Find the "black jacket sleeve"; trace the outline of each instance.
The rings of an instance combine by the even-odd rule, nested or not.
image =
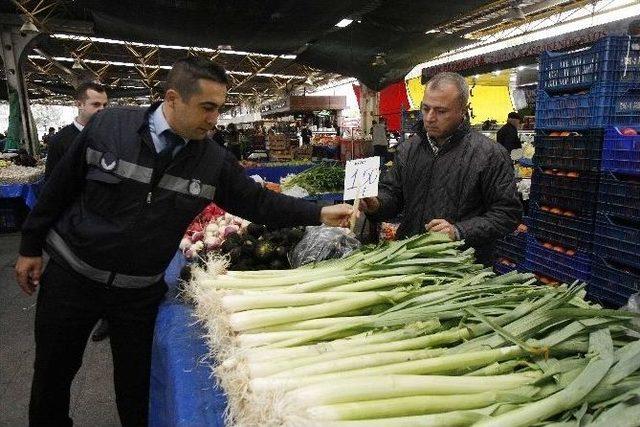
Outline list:
[[[255,223],[278,227],[302,225],[319,225],[321,208],[315,203],[280,194],[266,189],[245,175],[244,170],[231,154],[225,150],[225,156],[219,181],[221,185],[216,190],[215,202],[227,211]]]
[[[63,141],[62,141],[54,135],[50,140],[48,144],[46,165],[45,168],[45,176],[44,174],[45,181],[49,179],[53,170],[62,158],[64,154],[64,150]]]
[[[22,238],[19,251],[20,255],[27,256],[41,256],[48,231],[57,221],[60,216],[71,204],[80,193],[83,185],[87,169],[86,158],[87,135],[91,130],[91,121],[75,140],[67,151],[58,161],[54,161],[52,170],[41,191],[36,205],[30,213],[22,227]],[[61,149],[63,144],[58,144]]]
[[[398,152],[395,158],[393,166],[386,172],[379,185],[378,198],[380,202],[380,207],[377,212],[369,216],[372,220],[381,221],[394,218],[402,211],[404,204],[402,174],[406,162],[408,146],[408,142],[404,142],[398,148]]]
[[[461,237],[471,246],[480,246],[488,242],[502,237],[515,229],[520,221],[522,214],[522,206],[517,195],[513,166],[510,157],[505,150],[498,147],[492,151],[489,161],[489,165],[483,172],[481,179],[481,188],[484,202],[487,208],[486,212],[482,215],[459,222],[455,224],[461,233]]]

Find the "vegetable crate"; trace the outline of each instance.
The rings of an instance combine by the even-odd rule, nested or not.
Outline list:
[[[598,82],[623,82],[640,84],[640,37],[622,36],[610,36],[601,39],[588,49],[570,52],[544,52],[540,57],[540,74],[539,89],[548,93],[574,91],[587,89]]]
[[[609,127],[606,129],[602,152],[602,170],[612,172],[640,176],[640,126],[626,128],[616,127]],[[640,117],[637,117],[637,123],[640,123]]]
[[[533,175],[530,195],[530,199],[537,202],[541,206],[547,206],[561,209],[565,214],[585,218],[592,218],[595,214],[597,206],[598,187],[599,175],[590,173],[568,172],[556,170],[536,168]]]
[[[594,254],[592,269],[592,276],[587,289],[588,295],[590,298],[608,305],[621,306],[625,304],[630,296],[640,291],[640,270],[634,269],[627,266],[603,259]]]
[[[598,211],[602,213],[631,220],[640,221],[640,177],[624,176],[608,173],[603,173],[598,198]]]
[[[288,161],[293,160],[293,155],[291,150],[289,149],[285,150],[281,150],[269,149],[269,156],[270,160],[275,161]]]
[[[573,94],[553,95],[542,90],[538,91],[536,110],[536,129],[545,130],[563,129],[572,130],[580,130],[594,128],[601,128],[611,125],[637,125],[640,112],[640,85],[625,83],[606,83],[600,82],[593,85],[587,93]]]
[[[587,281],[590,279],[591,264],[591,254],[581,251],[568,250],[560,246],[556,245],[544,244],[535,237],[530,235],[527,240],[524,269],[535,272],[558,279],[566,283],[571,283],[576,280]]]
[[[512,263],[507,264],[508,260],[502,259],[497,259],[494,263],[493,269],[496,274],[501,275],[508,273],[515,270],[519,270],[518,264]]]
[[[531,224],[529,231],[537,238],[542,241],[559,244],[569,249],[578,250],[586,252],[590,252],[592,248],[594,220],[590,219],[573,218],[542,211],[536,202],[532,201],[530,205],[531,213]]]
[[[503,258],[505,258],[517,264],[524,262],[524,257],[526,245],[526,233],[514,232],[497,241],[495,252],[495,257],[498,262]]]
[[[543,169],[560,169],[566,171],[591,172],[596,173],[600,171],[600,161],[602,153],[602,144],[604,133],[600,128],[580,132],[538,131],[534,139],[535,151],[533,163]]]
[[[635,268],[640,269],[640,221],[632,222],[609,216],[610,215],[598,214],[595,226],[593,249],[594,253],[605,259],[612,259]]]

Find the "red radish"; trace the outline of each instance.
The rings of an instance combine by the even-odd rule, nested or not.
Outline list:
[[[239,229],[240,228],[236,225],[228,225],[224,230],[224,236],[225,238],[232,234],[234,234],[238,233]]]
[[[183,238],[180,242],[179,247],[180,250],[184,252],[185,251],[192,245],[191,241],[187,238]]]
[[[208,237],[203,240],[205,246],[207,250],[210,250],[219,248],[222,243],[222,239],[218,237]]]

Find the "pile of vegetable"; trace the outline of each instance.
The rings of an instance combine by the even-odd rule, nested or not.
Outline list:
[[[304,227],[297,227],[269,230],[264,226],[251,223],[226,212],[214,204],[210,204],[191,224],[180,243],[180,249],[187,259],[201,262],[209,254],[226,256],[229,262],[228,270],[289,269],[290,265],[288,258],[288,254],[302,238],[305,232]]]
[[[311,168],[295,175],[291,175],[283,179],[281,183],[283,189],[291,188],[297,186],[302,188],[312,195],[322,193],[342,192],[344,184],[345,172],[343,167],[335,165],[327,165],[323,164]]]
[[[211,258],[205,268],[194,267],[184,293],[196,304],[196,314],[207,329],[206,339],[215,362],[215,372],[229,399],[228,423],[242,425],[329,426],[517,426],[540,425],[573,426],[633,426],[640,420],[640,342],[632,329],[633,313],[602,309],[585,301],[581,285],[536,286],[533,275],[512,272],[500,277],[474,263],[473,250],[459,251],[462,242],[452,242],[443,234],[431,233],[360,250],[343,259],[321,262],[288,271],[286,275],[274,270],[243,272],[229,271],[227,259]]]
[[[33,167],[27,166],[21,166],[6,160],[0,160],[4,165],[0,169],[0,184],[23,184],[37,182],[44,174],[44,166],[37,166]]]
[[[300,227],[270,230],[263,226],[251,223],[239,233],[229,236],[220,247],[220,253],[229,257],[229,270],[237,270],[241,271],[269,269],[274,270],[287,269],[291,267],[288,258],[288,254],[302,238],[305,232],[304,227]]]

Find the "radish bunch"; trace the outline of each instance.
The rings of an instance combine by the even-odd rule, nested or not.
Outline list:
[[[226,238],[233,234],[239,234],[240,230],[248,225],[247,221],[226,212],[214,204],[211,204],[192,222],[180,243],[179,248],[184,254],[186,258],[190,259],[202,253],[219,249]]]

